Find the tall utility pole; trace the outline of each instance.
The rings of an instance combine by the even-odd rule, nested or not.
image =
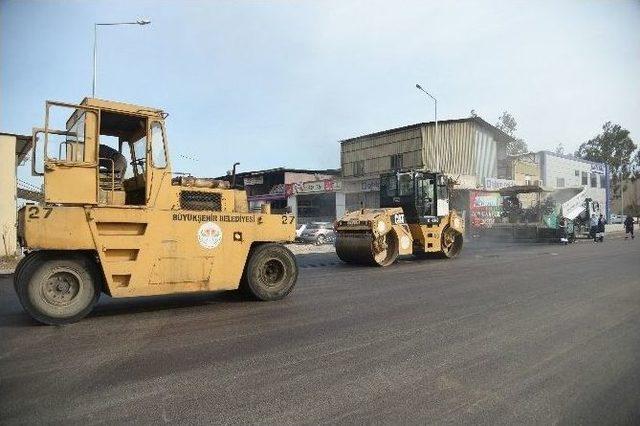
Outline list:
[[[436,171],[440,172],[440,166],[438,150],[439,139],[438,136],[438,129],[437,106],[437,99],[424,89],[420,84],[416,84],[417,89],[423,92],[431,98],[434,102],[434,108],[435,130],[435,142],[434,147],[435,145],[436,167]]]
[[[620,176],[620,182],[621,206],[621,221],[624,214],[624,194],[623,175],[622,169],[621,167]]]
[[[143,26],[151,23],[150,19],[139,19],[134,22],[125,22],[103,23],[94,23],[94,32],[93,55],[93,70],[92,93],[92,97],[96,98],[95,97],[97,76],[97,30],[98,26],[109,26],[132,25],[139,25]]]

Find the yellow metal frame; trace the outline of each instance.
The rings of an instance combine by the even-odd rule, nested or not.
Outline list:
[[[289,242],[295,239],[295,217],[289,214],[270,214],[269,208],[258,212],[249,212],[246,191],[222,187],[210,188],[183,186],[172,183],[168,143],[164,121],[165,114],[161,110],[122,103],[86,98],[81,105],[47,101],[44,129],[34,129],[34,136],[44,132],[45,164],[54,164],[46,155],[49,127],[49,108],[56,105],[95,112],[95,161],[66,164],[70,171],[62,175],[60,181],[45,181],[45,194],[52,192],[47,186],[52,183],[63,193],[58,200],[46,200],[44,205],[25,207],[19,211],[20,238],[27,250],[81,251],[95,255],[104,275],[105,291],[115,297],[124,297],[238,288],[250,250],[256,244],[271,242]],[[100,202],[98,169],[100,120],[102,111],[135,115],[146,119],[147,133],[145,152],[145,205],[107,205]],[[66,202],[64,192],[80,182],[69,178],[73,170],[83,170],[90,166],[95,172],[94,182],[90,182],[95,200],[89,195],[81,202]],[[180,199],[182,191],[195,191],[206,194],[218,194],[220,198],[220,210],[187,210],[182,208]],[[164,169],[154,166],[150,130],[154,120],[161,124],[166,161]],[[32,169],[35,171],[35,145]]]

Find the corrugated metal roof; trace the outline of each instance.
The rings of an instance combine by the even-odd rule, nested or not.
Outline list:
[[[438,124],[457,123],[472,122],[488,130],[493,133],[495,137],[505,140],[510,140],[514,141],[515,139],[494,126],[490,124],[480,117],[466,117],[468,118],[438,120]],[[435,121],[431,121],[427,122],[423,122],[400,127],[390,129],[373,133],[367,134],[345,139],[338,141],[341,143],[351,142],[363,138],[371,137],[415,128],[419,128],[422,126],[426,126],[435,125]]]
[[[292,168],[279,167],[275,168],[267,169],[252,171],[240,172],[236,173],[236,176],[241,176],[260,175],[268,173],[286,172],[297,173],[319,174],[336,175],[340,175],[341,171],[340,169],[300,169]]]

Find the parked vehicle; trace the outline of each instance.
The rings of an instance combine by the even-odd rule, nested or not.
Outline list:
[[[620,224],[624,223],[625,219],[626,219],[626,215],[611,214],[609,223],[614,224]]]
[[[306,229],[303,230],[299,238],[300,241],[308,243],[314,243],[319,245],[327,243],[334,242],[335,236],[333,228],[333,224],[329,222],[314,222],[307,225]]]
[[[298,240],[301,236],[303,232],[307,229],[307,224],[299,224],[296,229],[296,240]]]

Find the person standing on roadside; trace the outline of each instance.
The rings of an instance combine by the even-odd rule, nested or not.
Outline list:
[[[560,238],[560,242],[566,245],[567,245],[569,241],[568,237],[567,228],[567,219],[563,217],[559,221],[558,225]]]
[[[600,214],[597,224],[597,230],[598,240],[599,242],[603,242],[605,230],[605,224],[606,222],[602,214]]]
[[[592,214],[591,218],[590,219],[590,235],[593,239],[594,242],[597,242],[597,238],[598,220],[596,214]]]
[[[625,239],[628,239],[629,235],[630,235],[633,240],[634,238],[634,227],[633,217],[628,215],[627,215],[624,222],[625,230]]]

